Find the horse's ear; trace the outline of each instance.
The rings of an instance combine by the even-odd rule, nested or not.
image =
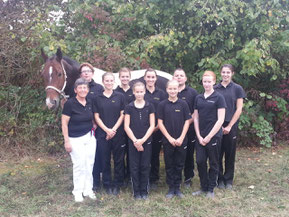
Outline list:
[[[49,58],[48,57],[45,53],[42,47],[41,49],[41,55],[44,61],[47,62],[45,61]]]
[[[56,53],[56,57],[57,61],[59,61],[60,62],[62,58],[62,53],[61,48],[58,48]]]

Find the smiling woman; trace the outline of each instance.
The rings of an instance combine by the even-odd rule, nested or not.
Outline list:
[[[88,83],[84,78],[80,78],[75,81],[74,89],[76,96],[69,99],[64,105],[62,116],[62,131],[64,139],[64,143],[66,151],[70,154],[72,160],[73,166],[73,182],[74,186],[73,193],[76,202],[83,202],[83,196],[87,196],[91,199],[96,199],[96,197],[92,190],[93,184],[93,180],[92,173],[94,161],[96,146],[96,141],[93,133],[93,123],[92,102],[88,99],[86,99],[89,90]]]

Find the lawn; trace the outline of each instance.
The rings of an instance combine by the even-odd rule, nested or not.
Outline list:
[[[56,156],[26,157],[19,159],[12,159],[0,162],[0,216],[78,216],[173,216],[212,216],[216,217],[231,216],[237,217],[264,216],[289,216],[289,146],[285,146],[275,149],[249,148],[242,148],[238,150],[237,155],[235,183],[233,191],[216,189],[214,199],[208,199],[204,196],[192,197],[191,192],[199,189],[199,179],[197,175],[193,180],[193,186],[189,189],[182,189],[185,195],[183,199],[174,198],[170,200],[164,197],[167,191],[163,161],[161,167],[161,181],[160,186],[156,191],[150,192],[149,201],[135,201],[132,197],[130,188],[122,189],[120,196],[108,196],[104,193],[97,194],[97,201],[86,200],[82,203],[74,203],[72,193],[72,167],[69,155],[65,154]]]

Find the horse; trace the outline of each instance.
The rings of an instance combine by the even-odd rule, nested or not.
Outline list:
[[[79,67],[79,63],[73,60],[68,57],[62,55],[62,52],[60,48],[58,48],[56,54],[49,58],[45,53],[43,49],[41,49],[41,55],[45,62],[42,72],[42,76],[44,80],[46,95],[46,104],[49,109],[57,109],[59,106],[60,98],[66,99],[73,96],[73,87],[76,80],[80,76]]]
[[[80,77],[79,65],[80,64],[68,57],[62,55],[62,52],[60,48],[58,48],[56,54],[49,58],[44,52],[41,48],[41,55],[45,62],[42,72],[42,75],[44,79],[46,95],[46,104],[49,109],[58,109],[60,100],[62,98],[61,103],[62,107],[67,98],[74,96],[74,90],[73,86],[76,80],[76,79]],[[172,75],[168,73],[162,71],[156,70],[157,74],[157,78],[156,86],[161,89],[165,90],[167,81],[172,79]],[[143,78],[146,69],[131,71],[131,80],[130,84],[131,86],[137,81],[142,81],[144,84],[145,82]],[[94,67],[94,81],[102,85],[102,75],[106,72],[102,70]],[[113,73],[115,77],[115,89],[120,83],[119,77],[118,73]]]

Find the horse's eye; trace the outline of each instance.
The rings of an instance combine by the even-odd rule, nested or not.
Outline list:
[[[60,73],[59,72],[58,77],[61,77],[62,74]]]

